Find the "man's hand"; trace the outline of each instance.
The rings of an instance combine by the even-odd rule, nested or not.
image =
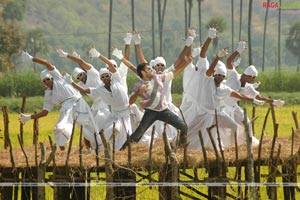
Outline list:
[[[284,101],[280,99],[276,100],[273,100],[272,104],[276,106],[281,107],[285,104],[285,101]]]
[[[192,57],[195,58],[198,56],[200,56],[201,48],[202,47],[196,47],[198,48],[193,48],[192,51]]]
[[[22,124],[24,124],[28,121],[31,120],[31,115],[23,114],[25,113],[21,113],[20,112],[21,116],[19,120]]]
[[[262,101],[254,98],[253,101],[254,104],[258,105],[262,105],[266,102],[264,101]]]
[[[135,44],[136,44],[136,45],[141,43],[141,39],[142,39],[139,32],[134,32],[134,34],[132,36],[133,39]]]
[[[61,48],[57,47],[56,50],[60,57],[67,57],[68,53],[62,50]]]
[[[188,36],[193,37],[191,38],[195,38],[199,35],[196,34],[196,29],[194,28],[190,28],[188,31]]]
[[[232,62],[232,66],[235,68],[239,66],[241,61],[241,57],[238,57],[238,59],[236,61]]]
[[[64,76],[65,81],[70,84],[74,83],[73,82],[72,76],[70,74],[66,73]]]
[[[262,82],[258,81],[252,84],[255,89],[258,88],[261,83]]]
[[[26,62],[30,60],[31,62],[33,58],[33,56],[32,56],[27,52],[23,51],[22,54],[22,58],[23,62]]]
[[[241,54],[247,50],[247,45],[246,41],[239,41],[238,46],[236,50],[237,51],[238,51],[240,55],[243,55]]]
[[[125,34],[127,35],[123,38],[126,45],[130,45],[132,37],[132,34],[129,32]]]
[[[185,41],[185,46],[190,46],[193,42],[194,38],[190,36],[188,36],[188,37]]]
[[[72,56],[79,58],[80,58],[80,55],[75,51],[73,51],[72,54]]]
[[[94,48],[90,48],[88,52],[89,52],[89,56],[93,58],[97,57],[98,58],[101,54],[93,47]]]
[[[211,27],[210,29],[209,27],[208,33],[208,37],[211,39],[213,39],[217,37],[217,32],[216,28]]]
[[[122,50],[120,50],[117,48],[113,48],[112,55],[116,57],[120,60],[122,60],[124,56],[123,57]]]
[[[227,55],[228,53],[228,48],[224,48],[220,51],[219,52],[217,56],[220,58],[221,58]]]

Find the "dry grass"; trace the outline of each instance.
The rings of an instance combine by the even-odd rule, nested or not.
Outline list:
[[[291,138],[278,138],[275,145],[273,157],[276,157],[279,145],[281,145],[280,158],[280,162],[289,159],[291,155],[296,155],[296,159],[299,157],[300,139],[300,133],[296,132],[294,139],[294,143],[293,152],[291,152],[292,142]],[[141,144],[132,144],[132,154],[131,159],[132,168],[134,168],[142,170],[148,168],[149,149],[148,146]],[[153,169],[158,169],[166,163],[163,140],[157,140],[153,146],[151,163]],[[187,159],[188,163],[188,168],[204,166],[203,151],[195,151],[189,150]],[[89,151],[84,148],[82,151],[82,167],[89,168],[96,167],[96,155],[94,151]],[[262,143],[261,159],[262,163],[267,162],[270,157],[272,142],[272,138],[265,138]],[[26,167],[26,160],[21,148],[13,148],[13,157],[17,167],[23,168]],[[115,152],[115,165],[127,166],[128,162],[128,151],[127,150]],[[0,149],[0,167],[11,167],[12,165],[10,159],[9,149]],[[73,146],[71,152],[69,162],[68,161],[69,166],[79,167],[79,149],[77,146]],[[62,151],[58,149],[55,155],[56,166],[65,166],[67,155],[67,147],[66,150]],[[227,163],[232,165],[236,160],[235,146],[224,150],[224,156]],[[35,166],[35,150],[34,146],[24,147],[30,166]],[[238,163],[242,163],[246,161],[247,157],[247,152],[245,144],[238,147]],[[212,163],[216,162],[214,150],[206,150],[208,162]],[[176,151],[177,158],[180,164],[183,164],[183,149],[181,148]],[[105,162],[104,152],[99,152],[99,166],[104,168]],[[258,156],[258,147],[252,147],[254,160],[257,160]],[[50,146],[46,146],[46,157],[48,157],[51,151]],[[38,146],[38,162],[40,162],[40,149]],[[49,164],[52,166],[53,162]]]

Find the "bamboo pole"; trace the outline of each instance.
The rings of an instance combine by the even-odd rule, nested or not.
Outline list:
[[[9,146],[9,140],[8,142],[9,138],[9,119],[7,111],[7,106],[2,106],[2,109],[4,121],[4,149],[7,149]]]
[[[21,113],[24,113],[25,111],[26,97],[27,96],[23,96],[22,98],[22,102],[20,110]],[[24,143],[23,136],[23,123],[20,122],[20,140],[22,144]]]

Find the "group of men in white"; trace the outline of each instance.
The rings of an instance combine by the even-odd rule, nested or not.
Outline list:
[[[20,122],[25,123],[30,120],[46,116],[50,112],[54,105],[60,106],[60,115],[54,130],[55,143],[63,150],[71,137],[74,120],[82,130],[87,149],[104,149],[99,133],[103,129],[106,139],[113,143],[114,151],[125,149],[127,142],[127,135],[129,135],[132,142],[139,142],[150,144],[153,129],[155,138],[160,138],[165,130],[169,140],[176,146],[187,145],[188,149],[202,150],[199,133],[203,136],[203,147],[212,149],[212,142],[206,129],[215,126],[210,133],[217,147],[226,148],[234,144],[236,137],[238,144],[246,144],[246,135],[244,123],[244,112],[237,102],[241,100],[260,105],[268,103],[281,107],[285,102],[281,100],[274,100],[263,96],[255,89],[260,85],[253,82],[258,73],[257,69],[251,64],[241,75],[237,71],[242,55],[247,49],[246,41],[240,41],[237,48],[227,59],[226,64],[219,60],[228,54],[228,48],[223,48],[209,64],[207,56],[207,51],[212,40],[217,37],[217,30],[209,27],[207,39],[201,47],[192,48],[193,41],[197,37],[195,29],[189,29],[184,44],[184,48],[174,63],[168,69],[165,59],[159,56],[148,62],[144,57],[141,46],[141,36],[139,32],[126,33],[124,38],[125,46],[124,56],[120,49],[114,48],[112,53],[120,62],[119,67],[115,60],[110,60],[94,48],[88,50],[90,57],[99,59],[106,64],[98,71],[93,65],[83,60],[77,52],[68,53],[60,48],[56,48],[58,55],[79,64],[73,71],[72,76],[67,73],[62,75],[56,67],[46,60],[34,57],[26,52],[22,53],[23,61],[31,61],[43,65],[47,68],[41,72],[40,77],[46,89],[44,97],[44,103],[42,111],[32,115],[21,113]],[[183,72],[183,87],[182,102],[179,109],[172,102],[171,88],[172,79]],[[128,68],[138,75],[140,81],[136,83],[128,96],[127,78]],[[140,64],[136,66],[129,61],[130,53],[130,45],[133,40]],[[93,101],[91,108],[81,96],[86,93]],[[250,125],[249,127],[253,145],[257,145],[259,142],[254,136]],[[136,100],[140,100],[140,107],[135,104]],[[77,83],[72,80],[77,79]]]

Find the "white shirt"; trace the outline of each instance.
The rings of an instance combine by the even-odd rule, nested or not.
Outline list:
[[[129,103],[129,99],[123,84],[122,83],[122,79],[118,71],[114,72],[116,73],[112,73],[111,80],[111,84],[110,86],[111,92],[106,89],[103,84],[95,88],[90,88],[90,94],[94,97],[100,96],[104,102],[110,106],[111,106],[111,111],[121,111],[127,109],[128,109]]]
[[[242,75],[238,73],[235,68],[228,70],[228,75],[227,80],[225,84],[234,90],[250,98],[255,98],[258,94],[259,96],[259,92],[255,90],[255,88],[251,85],[253,84],[246,83],[244,87],[241,86],[241,80],[240,82],[241,76]],[[228,97],[230,98],[226,98],[225,101],[226,105],[233,106],[237,106],[237,101],[238,103],[239,99],[232,97]]]
[[[53,79],[53,86],[52,90],[48,88],[46,89],[44,97],[44,102],[43,109],[49,111],[51,111],[54,105],[59,105],[63,103],[65,101],[72,98],[77,98],[75,99],[81,98],[81,94],[70,84],[65,81],[63,77],[58,70],[54,66],[54,70],[48,70],[51,75],[52,75]]]

